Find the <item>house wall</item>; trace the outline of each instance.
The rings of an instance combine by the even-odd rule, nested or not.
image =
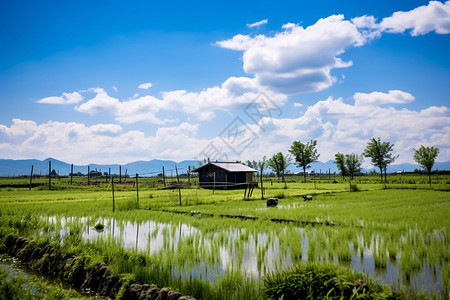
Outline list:
[[[253,173],[249,172],[228,172],[222,169],[212,165],[202,169],[199,173],[199,183],[200,187],[214,189],[226,189],[245,188],[246,184],[253,182]],[[215,184],[214,181],[214,172],[215,174]]]

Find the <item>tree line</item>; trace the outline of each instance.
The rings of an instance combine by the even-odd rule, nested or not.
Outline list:
[[[361,172],[361,168],[364,158],[369,158],[372,165],[380,169],[380,180],[383,181],[383,170],[384,172],[384,181],[387,182],[387,166],[393,163],[400,156],[393,153],[394,144],[387,142],[383,142],[379,137],[370,139],[362,154],[359,155],[354,153],[348,154],[344,154],[339,152],[335,154],[334,162],[343,177],[349,177],[351,181],[355,175]],[[306,182],[306,169],[309,169],[311,163],[317,162],[320,155],[317,149],[317,140],[311,140],[303,144],[301,141],[294,141],[291,146],[286,155],[281,152],[276,153],[268,160],[265,155],[261,161],[247,161],[247,165],[257,170],[260,175],[262,174],[264,169],[268,167],[276,173],[277,177],[281,177],[287,189],[286,182],[284,177],[286,169],[294,160],[297,166],[303,169],[304,182]],[[429,183],[431,186],[431,171],[434,164],[439,153],[439,149],[432,146],[428,147],[421,145],[419,149],[414,149],[413,159],[428,173],[429,179]],[[261,178],[261,188],[262,186],[262,175]]]

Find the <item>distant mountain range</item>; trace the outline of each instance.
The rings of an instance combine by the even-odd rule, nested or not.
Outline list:
[[[148,161],[137,161],[122,165],[117,164],[103,165],[98,164],[80,165],[74,165],[74,173],[79,173],[86,174],[89,166],[90,170],[96,170],[103,173],[111,169],[111,174],[119,174],[120,166],[122,174],[133,175],[137,173],[141,176],[155,176],[162,172],[163,166],[167,176],[175,176],[175,164],[180,174],[185,174],[190,166],[193,168],[199,165],[199,161],[192,160],[188,160],[177,162],[170,160],[160,160],[155,159]],[[32,165],[34,169],[33,174],[48,174],[49,166],[49,161],[51,161],[51,167],[58,175],[69,175],[71,168],[71,164],[51,158],[43,160],[28,159],[24,160],[0,159],[0,176],[11,176],[26,175],[30,174]],[[332,159],[326,162],[318,162],[311,164],[311,168],[306,170],[311,171],[326,173],[331,172],[331,174],[338,171]],[[400,171],[409,172],[420,169],[419,165],[406,163],[402,164],[388,166],[387,171],[389,173]],[[437,169],[442,170],[450,170],[450,161],[445,162],[436,162],[433,170]],[[295,166],[295,164],[292,164],[286,169],[294,173],[303,171],[302,169]],[[363,169],[363,172],[378,171],[377,167],[368,169]]]
[[[123,174],[133,175],[137,173],[141,176],[155,176],[159,173],[162,173],[162,169],[164,166],[166,175],[171,176],[176,174],[175,164],[179,173],[186,173],[189,165],[192,168],[199,165],[199,161],[188,160],[177,162],[170,160],[159,160],[156,159],[148,161],[138,161],[122,165],[116,164],[108,164],[102,165],[98,164],[80,165],[73,165],[73,173],[78,173],[87,174],[89,165],[90,170],[96,170],[102,173],[108,172],[111,167],[111,174],[119,174],[120,167],[122,175]],[[0,176],[7,176],[28,175],[31,171],[31,165],[34,169],[33,174],[48,174],[49,168],[49,161],[51,161],[51,169],[61,176],[70,174],[71,168],[71,164],[51,158],[48,158],[44,160],[38,160],[32,159],[22,160],[0,159]]]

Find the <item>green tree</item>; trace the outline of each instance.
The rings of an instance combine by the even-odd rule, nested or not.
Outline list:
[[[363,156],[358,156],[357,154],[351,153],[353,154],[346,154],[345,157],[345,164],[349,175],[351,180],[353,180],[353,176],[357,173],[360,172],[362,163],[363,163]]]
[[[317,140],[312,140],[305,144],[298,141],[294,141],[289,151],[294,157],[298,165],[298,167],[302,167],[304,176],[304,182],[306,182],[306,168],[310,168],[310,164],[317,161],[319,156],[318,152],[316,148],[317,144]]]
[[[394,156],[392,153],[394,144],[390,144],[389,142],[382,142],[378,136],[378,139],[372,138],[368,143],[363,153],[365,157],[371,157],[371,164],[379,168],[380,172],[381,180],[383,179],[383,169],[385,173],[385,184],[387,175],[386,170],[387,166],[395,161],[398,157],[398,155]]]
[[[346,176],[347,176],[348,172],[345,162],[345,155],[341,153],[336,153],[334,162],[341,173],[341,174],[343,178]]]
[[[414,156],[413,157],[416,162],[420,165],[428,172],[429,178],[429,183],[431,187],[431,170],[435,163],[435,161],[439,153],[439,149],[432,146],[430,147],[424,147],[422,144],[419,149],[415,150]]]
[[[285,189],[287,189],[286,181],[285,180],[284,176],[286,168],[288,167],[291,161],[291,156],[289,155],[284,156],[282,152],[278,152],[280,153],[275,154],[269,159],[267,163],[270,168],[276,173],[277,177],[282,177],[282,181],[283,181],[285,185]]]
[[[261,199],[264,199],[263,179],[263,175],[262,177],[263,172],[267,165],[267,163],[266,156],[264,156],[262,160],[258,161],[257,166],[259,170],[260,181],[261,187]]]

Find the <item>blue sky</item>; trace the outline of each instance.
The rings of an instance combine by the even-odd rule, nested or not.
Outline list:
[[[412,162],[413,149],[422,145],[440,147],[439,161],[450,160],[450,121],[448,108],[450,89],[450,2],[430,1],[379,1],[371,3],[343,1],[274,1],[213,3],[209,1],[159,3],[147,1],[77,1],[72,3],[15,1],[0,4],[0,102],[0,157],[15,159],[52,157],[74,163],[124,163],[155,158],[177,160],[210,158],[224,160],[257,160],[280,151],[286,153],[294,140],[307,141],[317,138],[321,162],[333,159],[335,153],[361,153],[371,136],[394,143],[399,162]]]

